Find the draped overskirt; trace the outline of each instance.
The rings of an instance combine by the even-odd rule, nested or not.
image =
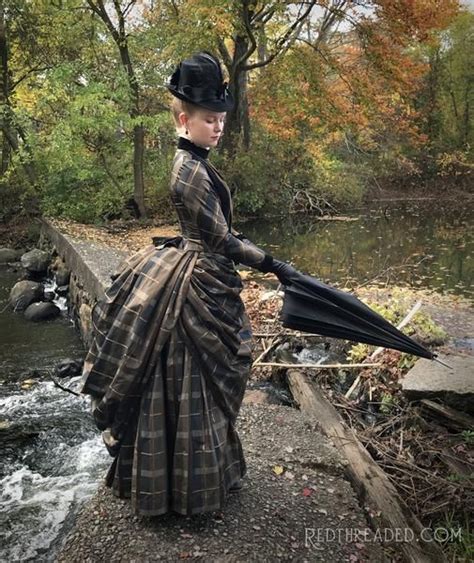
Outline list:
[[[151,244],[125,260],[103,299],[98,301],[92,311],[92,341],[85,360],[80,392],[92,395],[97,400],[93,415],[99,430],[109,429],[119,442],[118,451],[105,479],[117,496],[130,499],[136,514],[157,515],[172,511],[186,515],[221,509],[230,487],[246,474],[246,465],[235,423],[242,401],[251,365],[252,337],[249,321],[240,296],[242,283],[232,261],[222,255],[203,252],[184,239],[177,244],[158,248]]]

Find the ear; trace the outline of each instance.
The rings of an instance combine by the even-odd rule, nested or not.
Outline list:
[[[185,112],[181,112],[178,117],[180,123],[183,128],[186,128],[187,123],[188,119],[187,114],[186,116]]]

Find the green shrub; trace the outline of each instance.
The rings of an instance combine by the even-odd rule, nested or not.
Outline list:
[[[234,192],[234,203],[237,210],[244,215],[285,214],[289,212],[322,212],[336,205],[359,202],[364,192],[365,180],[358,168],[351,164],[347,164],[330,155],[326,155],[322,158],[317,158],[309,152],[302,141],[279,140],[256,128],[253,134],[251,150],[238,152],[231,161],[225,154],[214,157],[217,166],[224,172],[225,176]]]

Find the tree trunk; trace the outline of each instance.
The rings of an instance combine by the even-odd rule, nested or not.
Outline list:
[[[226,63],[230,78],[230,88],[235,99],[235,107],[228,113],[227,124],[223,140],[223,148],[227,150],[232,157],[240,147],[249,150],[251,137],[248,97],[248,72],[258,67],[262,68],[271,62],[274,58],[287,50],[294,42],[315,4],[316,0],[300,3],[305,5],[303,11],[298,13],[298,17],[290,24],[275,43],[279,46],[273,49],[273,53],[267,56],[267,40],[264,27],[271,19],[275,13],[277,7],[262,8],[257,15],[255,3],[248,0],[241,0],[235,4],[239,5],[241,22],[236,27],[237,31],[233,38],[234,42],[232,58],[222,40],[218,41],[220,50]],[[339,15],[328,10],[325,24],[328,30]],[[257,49],[258,62],[249,65],[248,60]],[[344,7],[345,1],[339,7]],[[243,34],[244,29],[248,34]]]
[[[110,17],[105,6],[104,0],[98,0],[95,2],[92,0],[86,0],[92,11],[97,14],[107,27],[118,49],[123,67],[126,73],[132,97],[132,101],[129,110],[130,117],[135,120],[140,117],[141,113],[140,108],[140,88],[133,67],[128,47],[127,34],[125,28],[125,20],[127,9],[123,10],[119,1],[114,0],[113,4],[115,9],[117,24]],[[144,155],[145,145],[144,141],[145,129],[143,125],[139,123],[134,125],[133,132],[133,165],[134,187],[133,197],[139,216],[146,217],[147,214],[145,206],[144,187]]]
[[[0,62],[1,66],[0,73],[0,106],[6,108],[8,97],[8,90],[9,86],[8,75],[8,50],[6,32],[4,10],[3,1],[0,0]],[[2,176],[7,171],[10,160],[11,147],[5,132],[7,125],[6,112],[1,110],[0,117],[0,129],[2,132],[2,144],[1,146],[2,154],[0,166],[0,172]]]
[[[134,148],[133,155],[134,187],[134,194],[133,198],[136,204],[140,217],[147,217],[147,211],[145,205],[144,172],[145,128],[140,124],[136,124],[133,130],[133,144]],[[140,116],[140,95],[138,82],[133,69],[129,52],[126,38],[123,38],[120,44],[118,45],[123,66],[127,74],[129,84],[132,94],[132,107],[130,113],[131,117],[135,119]]]
[[[0,0],[0,102],[1,109],[0,114],[0,129],[2,133],[2,141],[1,145],[2,153],[0,165],[1,176],[6,173],[10,163],[11,152],[20,150],[18,136],[22,139],[24,148],[29,154],[30,158],[26,160],[20,156],[21,162],[27,176],[33,187],[36,183],[36,174],[34,165],[31,156],[31,151],[26,141],[26,136],[19,126],[15,126],[14,115],[10,102],[10,77],[8,65],[8,44],[7,23],[5,19],[5,12],[3,0]]]
[[[248,39],[238,35],[235,40],[235,46],[230,73],[230,86],[235,102],[234,108],[228,113],[225,132],[224,133],[223,146],[229,153],[231,157],[235,154],[240,146],[248,150],[250,146],[250,126],[248,102],[247,91],[247,83],[248,77],[246,72],[241,67],[237,67],[236,63],[248,47]]]
[[[133,159],[134,181],[134,200],[137,205],[138,210],[141,217],[146,217],[147,213],[145,205],[144,190],[144,176],[143,172],[144,150],[144,143],[145,131],[143,125],[136,125],[134,128],[134,152]]]
[[[465,94],[465,102],[463,116],[463,127],[462,142],[465,149],[467,149],[469,145],[470,121],[470,109],[469,105],[470,97],[472,90],[472,85],[470,80],[466,83]]]
[[[292,393],[304,413],[317,419],[324,434],[329,437],[336,447],[347,460],[346,473],[367,510],[367,515],[375,531],[386,530],[393,530],[392,538],[396,537],[395,534],[404,531],[403,541],[392,541],[392,545],[402,554],[406,563],[446,563],[446,558],[438,543],[426,538],[426,529],[400,496],[392,482],[358,439],[354,431],[345,424],[335,407],[327,400],[318,386],[310,381],[297,369],[288,370],[288,382]]]
[[[427,120],[427,130],[430,141],[439,141],[440,131],[440,120],[438,108],[438,98],[440,65],[439,50],[438,50],[430,56],[430,69],[428,73],[428,83],[427,96],[428,98],[426,110]]]

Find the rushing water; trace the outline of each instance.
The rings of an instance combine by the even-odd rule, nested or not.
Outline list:
[[[99,437],[92,423],[87,399],[79,398],[56,387],[50,377],[56,364],[67,358],[82,358],[85,352],[77,331],[64,312],[55,320],[39,323],[26,322],[21,313],[13,313],[6,305],[10,289],[18,279],[18,275],[1,267],[0,272],[0,346],[1,385],[0,390],[0,454],[0,561],[46,561],[53,557],[55,545],[67,528],[74,512],[82,502],[93,493],[108,461]],[[63,386],[73,387],[78,378],[67,378],[60,381]],[[59,298],[56,303],[64,309],[64,302]]]
[[[323,221],[313,218],[293,216],[285,220],[271,220],[245,223],[241,229],[249,239],[265,248],[268,252],[283,260],[291,260],[295,266],[334,285],[353,287],[371,280],[375,283],[405,285],[433,289],[437,291],[462,295],[474,299],[473,279],[474,275],[474,206],[454,207],[455,202],[431,200],[427,202],[388,203],[367,209],[356,209],[343,213],[348,220]]]

